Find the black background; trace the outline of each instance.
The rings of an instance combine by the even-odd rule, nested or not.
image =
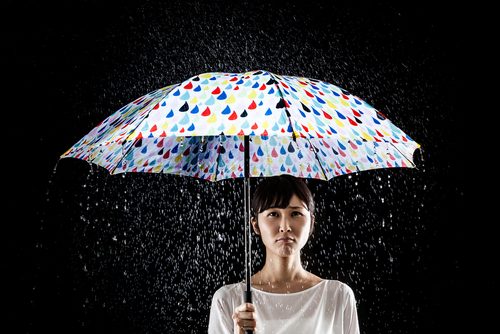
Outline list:
[[[211,294],[221,285],[242,280],[242,199],[240,180],[211,184],[168,175],[142,175],[112,176],[81,161],[62,160],[54,171],[58,156],[112,112],[145,93],[200,73],[215,71],[236,72],[258,69],[325,80],[351,91],[380,110],[424,147],[416,157],[419,169],[369,171],[325,183],[310,181],[319,206],[317,230],[303,254],[308,269],[326,278],[339,279],[349,284],[356,293],[362,333],[434,333],[462,328],[461,292],[464,286],[462,255],[463,169],[459,156],[464,128],[458,93],[462,83],[457,68],[461,37],[459,9],[421,2],[405,6],[376,1],[364,6],[353,3],[305,2],[298,4],[259,1],[233,2],[158,1],[135,2],[80,1],[43,3],[6,1],[2,6],[3,19],[4,94],[4,190],[7,213],[4,217],[8,306],[6,317],[14,332],[38,333],[46,330],[77,333],[206,333]],[[263,262],[260,250],[255,253],[255,268]]]

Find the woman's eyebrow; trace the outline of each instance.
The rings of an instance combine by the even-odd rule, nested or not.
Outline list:
[[[303,206],[288,206],[288,208],[293,209],[306,209],[307,211],[307,208]]]

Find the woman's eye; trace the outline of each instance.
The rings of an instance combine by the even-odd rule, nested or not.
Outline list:
[[[271,212],[267,215],[270,217],[277,217],[278,215],[278,213],[276,212]]]
[[[303,216],[303,214],[302,213],[298,211],[294,211],[293,213],[292,211],[292,216]]]

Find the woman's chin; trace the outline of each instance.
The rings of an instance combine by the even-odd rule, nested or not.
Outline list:
[[[291,245],[284,244],[286,245],[281,245],[277,250],[277,255],[281,257],[288,257],[293,256],[296,252],[296,248]]]

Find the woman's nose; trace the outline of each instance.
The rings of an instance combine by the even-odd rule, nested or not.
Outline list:
[[[287,220],[284,216],[281,220],[280,225],[280,232],[286,232],[284,231],[290,232],[291,230],[290,223],[289,225],[288,218]]]

